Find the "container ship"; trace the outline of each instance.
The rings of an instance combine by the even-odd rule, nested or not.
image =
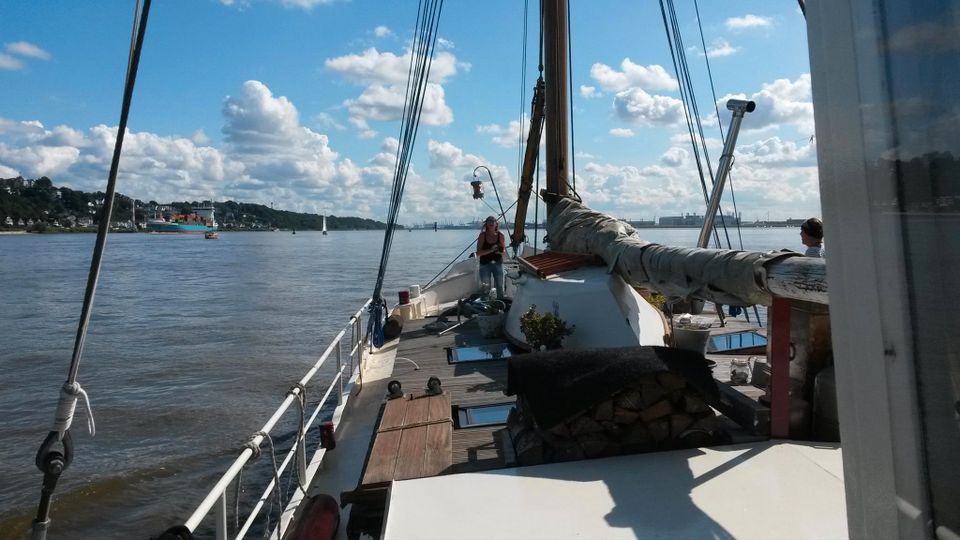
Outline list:
[[[213,207],[205,207],[203,208],[193,208],[190,214],[179,214],[165,213],[156,219],[148,221],[147,227],[150,232],[165,233],[196,234],[203,234],[207,232],[216,230],[217,225],[215,221]]]

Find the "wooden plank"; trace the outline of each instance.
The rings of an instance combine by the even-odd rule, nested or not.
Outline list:
[[[379,428],[393,428],[403,425],[407,407],[408,400],[401,398],[388,400],[385,405]]]
[[[430,421],[434,421],[444,419],[449,419],[451,416],[451,402],[449,394],[444,394],[440,395],[432,396],[429,399],[429,407],[428,418]]]
[[[433,424],[426,427],[426,444],[422,474],[424,476],[433,476],[445,473],[452,466],[452,423]]]
[[[363,485],[393,480],[401,438],[402,431],[399,430],[377,434],[367,463],[366,470],[362,481]]]
[[[431,397],[420,397],[408,401],[407,404],[406,414],[402,425],[408,425],[426,422],[429,420],[430,401]]]
[[[418,426],[418,427],[403,429],[396,460],[396,466],[393,479],[400,480],[423,477],[424,456],[426,451],[427,431],[428,426]],[[426,406],[423,411],[426,412]]]

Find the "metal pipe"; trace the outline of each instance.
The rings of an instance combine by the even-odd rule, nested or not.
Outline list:
[[[733,163],[733,153],[736,143],[741,123],[745,113],[754,111],[756,107],[755,101],[732,99],[727,102],[727,109],[733,112],[731,123],[724,146],[712,192],[704,219],[704,224],[699,236],[697,246],[703,248],[707,247],[713,230],[715,216],[718,210],[726,179]]]
[[[488,174],[489,179],[494,189],[498,204],[500,208],[500,215],[503,220],[504,225],[505,229],[507,226],[507,222],[505,216],[505,212],[503,208],[501,200],[499,196],[497,188],[492,176],[491,172],[487,166],[481,165],[475,168],[473,172],[473,176],[476,180],[477,176],[477,170],[481,169],[481,168],[485,169]]]

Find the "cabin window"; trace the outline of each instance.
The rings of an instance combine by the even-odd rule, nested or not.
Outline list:
[[[506,424],[507,418],[511,410],[514,406],[514,402],[464,407],[455,407],[456,428],[465,428],[498,425]]]
[[[446,349],[448,363],[452,364],[456,363],[473,362],[493,360],[501,360],[511,356],[511,352],[507,343],[495,343],[475,346],[467,346],[451,348]]]

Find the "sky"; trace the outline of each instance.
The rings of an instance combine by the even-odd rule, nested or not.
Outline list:
[[[416,3],[363,0],[166,0],[152,5],[120,166],[117,191],[145,201],[232,200],[270,204],[285,210],[385,219],[390,196]],[[617,217],[634,220],[697,212],[705,208],[658,1],[571,0],[572,99],[577,190],[587,205]],[[54,184],[89,191],[104,190],[117,131],[135,1],[44,2],[0,2],[0,177],[50,177]],[[488,180],[483,201],[473,200],[469,183],[478,165],[489,167],[505,207],[517,198],[520,138],[525,139],[531,89],[537,76],[537,2],[530,2],[527,16],[520,0],[446,1],[440,18],[438,43],[400,217],[401,223],[458,222],[485,217],[496,203]],[[679,21],[714,170],[722,147],[707,70],[709,58],[724,129],[731,118],[723,105],[730,96],[756,100],[758,109],[744,119],[732,174],[736,207],[745,221],[807,217],[820,214],[813,115],[805,23],[795,1],[779,0],[700,1],[703,47],[692,0],[676,0]],[[729,213],[735,207],[728,188],[722,206]],[[527,66],[523,64],[525,18],[527,22]]]

